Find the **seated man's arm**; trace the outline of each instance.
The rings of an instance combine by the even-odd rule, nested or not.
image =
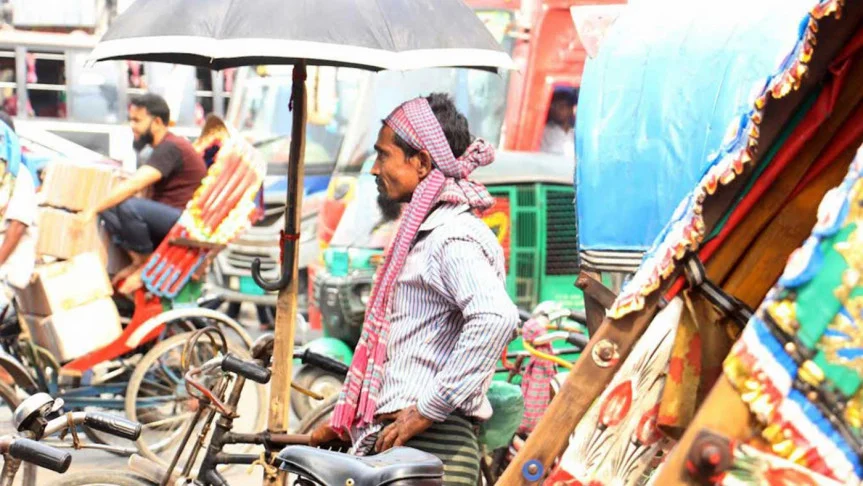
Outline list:
[[[443,289],[462,312],[465,322],[452,354],[424,396],[420,397],[417,407],[421,415],[429,419],[440,422],[444,420],[478,390],[493,371],[502,351],[511,339],[518,322],[518,311],[506,291],[504,283],[493,266],[491,258],[476,241],[465,239],[450,239],[442,245],[437,255]]]
[[[93,219],[95,215],[118,205],[124,201],[130,198],[140,191],[158,182],[162,177],[162,173],[154,167],[148,165],[144,165],[138,169],[132,177],[122,182],[115,187],[106,198],[98,203],[93,207],[86,210],[88,216],[87,220]]]
[[[182,166],[182,153],[176,145],[168,142],[163,142],[155,147],[147,163],[139,168],[133,176],[115,187],[108,196],[94,207],[83,212],[82,220],[87,221],[94,219],[95,215],[114,207],[133,196],[137,193],[153,185],[164,178],[168,178]]]

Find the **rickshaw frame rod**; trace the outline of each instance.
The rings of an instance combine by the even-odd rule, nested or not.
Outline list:
[[[584,296],[585,316],[585,324],[588,330],[589,335],[593,336],[597,331],[601,325],[607,310],[612,306],[616,296],[614,292],[609,289],[599,280],[600,274],[583,270],[581,270],[576,281],[575,286],[583,291]]]
[[[598,280],[589,272],[580,271],[575,284],[576,287],[582,290],[585,296],[592,298],[606,309],[611,308],[617,296],[614,292],[606,287],[602,282]]]
[[[264,431],[259,433],[244,433],[228,432],[224,434],[223,441],[224,444],[241,444],[264,445],[267,450],[271,450],[293,445],[309,445],[311,436],[307,434],[272,433],[268,431]]]

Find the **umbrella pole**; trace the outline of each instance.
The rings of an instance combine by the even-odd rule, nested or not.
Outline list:
[[[282,244],[283,271],[291,273],[286,286],[279,290],[275,322],[273,364],[273,372],[271,381],[268,431],[272,433],[283,433],[288,431],[290,412],[290,397],[295,331],[297,318],[299,231],[303,191],[305,130],[307,113],[305,84],[306,74],[306,61],[299,61],[294,67],[292,88],[293,120],[290,144],[290,154],[287,177],[288,182],[285,218],[285,228]],[[265,476],[264,482],[266,486],[282,486],[285,481],[285,473],[280,473],[277,479]]]

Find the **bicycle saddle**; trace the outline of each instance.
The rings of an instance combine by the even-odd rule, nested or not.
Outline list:
[[[362,457],[305,446],[288,446],[279,453],[277,460],[281,469],[301,476],[326,486],[342,486],[346,485],[367,486],[375,486],[399,484],[424,485],[442,485],[443,469],[442,461],[432,455],[412,448],[397,447],[375,456]]]

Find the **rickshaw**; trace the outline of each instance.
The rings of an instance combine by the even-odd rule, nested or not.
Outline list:
[[[63,360],[47,349],[36,344],[31,331],[36,324],[14,310],[4,316],[0,339],[3,349],[0,353],[0,365],[12,378],[18,394],[45,392],[63,400],[70,409],[124,410],[129,418],[145,423],[144,433],[138,440],[138,446],[144,453],[155,453],[171,442],[173,433],[190,417],[182,412],[182,403],[189,398],[175,383],[179,381],[166,363],[173,352],[188,339],[188,333],[206,326],[214,326],[225,329],[231,337],[231,349],[244,356],[252,342],[248,332],[236,321],[210,308],[203,294],[203,269],[225,242],[247,225],[255,206],[254,195],[236,200],[229,197],[220,204],[226,215],[206,220],[210,225],[202,231],[191,224],[204,196],[220,198],[230,189],[225,180],[225,166],[229,164],[238,171],[255,155],[229,136],[223,122],[212,116],[204,128],[195,148],[206,155],[210,168],[207,177],[176,226],[148,262],[144,274],[145,287],[135,292],[131,302],[121,296],[114,297],[121,319],[127,321],[120,336],[104,346],[70,360]],[[84,426],[84,432],[95,442],[106,444],[110,436]],[[259,394],[255,426],[262,425],[264,397]],[[239,185],[251,192],[263,172]],[[115,453],[126,454],[133,452],[123,447],[107,447]]]
[[[671,2],[630,5],[609,31],[596,59],[589,62],[581,92],[580,115],[602,123],[578,125],[579,183],[589,184],[584,196],[578,187],[580,242],[583,250],[605,250],[599,245],[621,235],[630,238],[612,250],[629,250],[646,233],[657,231],[638,268],[607,307],[607,314],[536,430],[503,476],[500,484],[525,484],[528,467],[548,484],[568,483],[641,484],[650,476],[654,484],[773,484],[778,480],[796,484],[858,483],[861,475],[856,361],[859,328],[836,316],[842,304],[853,304],[855,279],[846,293],[830,297],[836,285],[814,283],[823,274],[842,279],[819,262],[843,261],[827,241],[849,243],[835,247],[848,255],[857,249],[848,229],[858,218],[860,161],[853,158],[863,139],[860,82],[863,78],[863,56],[860,52],[861,2],[802,1],[747,4],[745,11],[729,5]],[[695,179],[682,193],[677,209],[667,208],[659,226],[636,191],[649,192],[678,170]],[[589,176],[597,176],[599,159],[604,164],[622,163],[633,172],[613,174],[624,179],[621,197],[634,197],[635,202],[603,208],[585,195],[598,189]],[[596,224],[602,214],[638,224],[638,228],[604,230]],[[668,8],[678,14],[658,38],[651,28]],[[802,330],[808,315],[821,315],[822,328]],[[643,166],[649,187],[627,185]],[[815,305],[802,296],[818,291],[825,300]],[[639,95],[639,104],[625,102],[627,91]],[[844,358],[824,358],[841,348]],[[628,65],[636,81],[626,79]],[[602,75],[614,69],[616,80]]]

